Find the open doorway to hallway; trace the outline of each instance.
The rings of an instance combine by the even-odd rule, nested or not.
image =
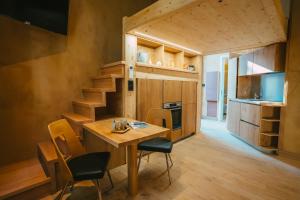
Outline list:
[[[228,70],[229,58],[229,53],[220,54],[204,56],[203,61],[203,82],[202,84],[203,88],[202,93],[203,91],[202,98],[203,96],[202,103],[203,101],[202,108],[202,118],[207,119],[211,119],[215,120],[222,121],[226,120],[227,110],[228,94],[229,68]]]

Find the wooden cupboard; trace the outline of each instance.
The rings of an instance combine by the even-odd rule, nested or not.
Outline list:
[[[197,106],[195,103],[192,103],[188,104],[183,104],[182,107],[182,136],[185,137],[190,135],[196,132],[196,114]]]
[[[184,81],[183,83],[182,81],[182,136],[185,137],[190,135],[196,132],[196,121],[197,101],[197,82]]]
[[[197,96],[197,82],[193,81],[174,81],[166,80],[144,79],[137,79],[137,119],[141,121],[145,121],[149,109],[154,108],[162,108],[163,102],[182,102],[182,129],[173,130],[171,136],[172,140],[175,141],[192,134],[196,132],[196,128]]]
[[[252,74],[259,74],[261,73],[259,68],[264,68],[261,70],[265,70],[267,72],[279,72],[284,71],[285,59],[285,43],[280,43],[271,45],[268,46],[260,49],[254,52],[254,62],[257,67],[258,65],[258,69],[254,68]]]
[[[237,100],[230,100],[228,106],[227,128],[231,133],[239,138],[263,151],[268,153],[275,152],[278,150],[280,123],[280,118],[281,108],[284,104],[272,103],[262,103],[258,105],[252,104],[251,103]]]
[[[252,74],[254,58],[254,53],[252,52],[253,53],[244,54],[239,57],[239,63],[238,74],[239,76],[250,75]]]
[[[182,101],[182,83],[181,81],[165,80],[163,82],[163,101],[164,103],[169,102],[178,102]]]
[[[163,80],[147,79],[137,79],[137,119],[141,121],[145,121],[149,109],[154,108],[162,108],[163,100]]]
[[[252,124],[248,123],[244,121],[240,121],[240,130],[239,134],[240,138],[241,138],[246,141],[246,142],[256,146],[260,145],[259,144],[259,127]]]
[[[183,82],[182,83],[182,104],[188,104],[190,103],[195,104],[197,100],[197,82],[185,81]]]
[[[183,137],[185,137],[192,134],[196,132],[196,123],[197,97],[197,82],[188,82],[184,81],[186,82],[182,82],[182,133]]]
[[[285,59],[285,43],[279,43],[271,45],[270,45],[247,54],[244,54],[239,57],[238,74],[239,76],[250,75],[267,73],[274,72],[282,72],[284,71]]]
[[[227,123],[227,129],[231,132],[236,135],[239,135],[240,130],[240,114],[241,104],[240,102],[230,101],[228,103]]]
[[[241,120],[242,120],[255,125],[260,126],[260,106],[258,105],[243,103],[241,105],[241,112],[240,116]]]

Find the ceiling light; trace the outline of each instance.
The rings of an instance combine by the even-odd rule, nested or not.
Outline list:
[[[168,45],[179,48],[180,49],[186,50],[190,52],[192,52],[196,54],[202,54],[202,53],[193,49],[188,48],[183,46],[166,40],[153,36],[143,33],[135,31],[135,35],[143,37],[147,39],[151,39],[158,42]]]

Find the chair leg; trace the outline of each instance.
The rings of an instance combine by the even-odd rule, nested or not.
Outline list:
[[[170,153],[168,153],[169,161],[170,159],[171,164],[170,169],[173,165],[173,163]]]
[[[102,200],[102,198],[100,186],[99,179],[96,180],[96,185],[98,193],[98,199],[101,200]]]
[[[107,172],[111,185],[111,189],[115,188],[114,187],[113,183],[110,172],[108,169]]]
[[[137,172],[139,172],[140,163],[141,161],[143,151],[140,151],[139,159],[138,163]]]
[[[74,189],[74,183],[71,183],[70,185],[70,189],[68,189],[72,192]]]
[[[150,153],[148,153],[147,157],[147,161],[149,164],[150,157]]]
[[[169,168],[170,170],[168,159],[168,154],[166,153],[165,155],[166,159],[167,169],[169,180],[170,185],[171,184],[171,180],[170,173]]]
[[[61,200],[63,197],[67,188],[70,184],[71,183],[67,182],[60,193],[56,199]]]

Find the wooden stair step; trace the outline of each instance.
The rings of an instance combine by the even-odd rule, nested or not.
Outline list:
[[[72,121],[78,124],[89,123],[89,122],[93,122],[93,120],[85,116],[79,114],[73,113],[64,113],[62,116],[67,119]]]
[[[75,104],[82,106],[91,108],[100,107],[105,107],[106,105],[106,104],[100,101],[96,101],[90,100],[81,99],[79,100],[73,101],[74,104],[77,105]]]
[[[38,159],[32,159],[20,162],[11,164],[0,168],[0,199],[4,199],[10,197],[12,197],[35,188],[46,184],[50,184],[51,178],[47,177]]]
[[[124,75],[120,74],[105,74],[107,75],[102,75],[95,77],[91,78],[95,80],[101,79],[112,78],[117,78],[115,79],[120,78],[124,78]]]
[[[40,152],[43,156],[46,162],[49,163],[54,163],[58,162],[58,158],[55,148],[54,143],[53,145],[52,141],[46,141],[38,143],[38,148]]]
[[[117,90],[114,88],[83,88],[82,91],[85,92],[96,92],[94,93],[99,92],[97,93],[106,92],[114,92]]]

